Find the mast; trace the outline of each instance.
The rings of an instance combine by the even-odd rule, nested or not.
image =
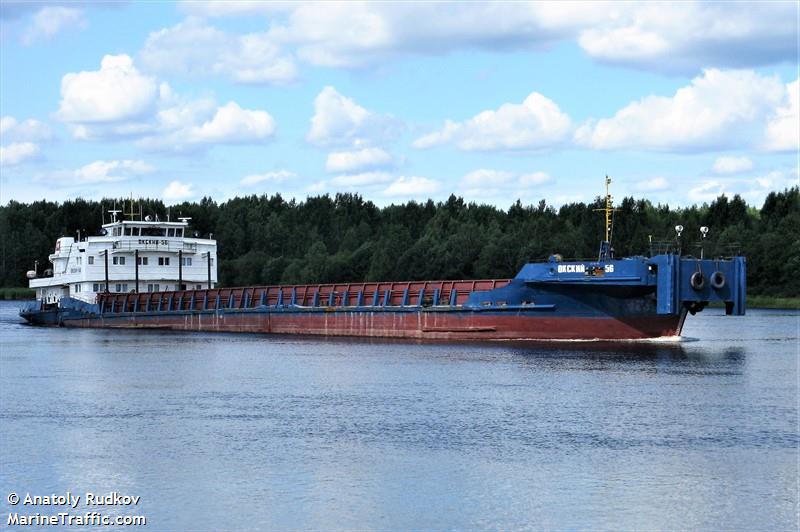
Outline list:
[[[134,207],[134,201],[131,193],[130,199],[128,204],[129,206],[129,212],[125,213],[124,214],[125,217],[129,217],[130,221],[135,221],[137,212],[136,214]]]
[[[612,181],[610,177],[606,174],[605,181],[606,188],[605,205],[603,209],[594,209],[595,212],[603,212],[605,219],[605,239],[600,243],[599,261],[613,259],[613,249],[611,246],[611,242],[613,234],[613,215],[616,209],[613,208],[613,198],[610,192],[610,185]]]
[[[612,229],[613,201],[610,191],[611,178],[606,175],[606,183],[605,214],[605,241],[610,244],[611,240]]]

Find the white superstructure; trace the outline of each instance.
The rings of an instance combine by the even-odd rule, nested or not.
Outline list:
[[[49,256],[52,267],[45,270],[42,277],[36,270],[29,272],[30,287],[36,290],[36,298],[46,303],[57,303],[63,296],[70,296],[93,304],[97,294],[107,291],[121,293],[136,292],[144,292],[213,288],[217,281],[217,254],[216,241],[212,239],[196,238],[189,235],[188,218],[181,218],[179,222],[142,220],[118,221],[102,225],[101,236],[90,236],[82,240],[63,236],[56,241],[54,253]]]

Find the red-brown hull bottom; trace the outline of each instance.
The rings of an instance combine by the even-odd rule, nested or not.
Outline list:
[[[244,312],[217,314],[212,312],[163,314],[156,315],[130,314],[68,320],[63,321],[63,326],[103,328],[148,328],[208,332],[240,332],[337,336],[453,340],[619,340],[679,336],[685,319],[685,312],[678,316],[600,317],[572,317],[489,314],[478,312],[339,312]]]

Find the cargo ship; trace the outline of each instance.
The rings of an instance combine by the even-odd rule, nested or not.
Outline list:
[[[746,303],[746,262],[744,256],[698,258],[681,255],[678,243],[683,227],[677,226],[674,250],[616,259],[611,246],[613,203],[607,188],[605,202],[605,235],[596,258],[588,260],[565,260],[555,254],[545,261],[525,264],[512,279],[379,282],[261,286],[227,288],[217,287],[216,240],[189,234],[189,218],[175,222],[144,219],[117,220],[117,211],[112,211],[112,221],[102,225],[101,234],[80,239],[60,237],[49,259],[53,267],[40,277],[36,268],[27,273],[38,297],[24,306],[19,313],[29,324],[68,327],[154,329],[213,332],[239,332],[444,340],[630,340],[680,336],[686,317],[702,310],[711,302],[722,302],[727,315],[744,315]]]

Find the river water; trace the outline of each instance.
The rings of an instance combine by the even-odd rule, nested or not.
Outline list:
[[[145,516],[150,530],[319,529],[698,529],[788,530],[798,528],[798,312],[750,310],[746,317],[726,317],[713,308],[688,319],[683,341],[667,343],[477,344],[426,344],[249,335],[33,328],[19,323],[16,302],[0,302],[0,487],[3,528],[10,512],[52,514],[60,512]],[[62,495],[68,491],[83,498],[76,507],[8,504],[7,494]],[[85,506],[85,493],[141,496],[137,505]]]

